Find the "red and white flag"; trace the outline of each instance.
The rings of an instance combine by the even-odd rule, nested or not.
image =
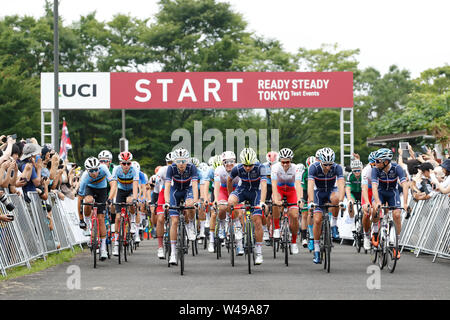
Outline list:
[[[60,153],[59,151],[60,157],[61,159],[66,160],[68,155],[68,151],[73,148],[72,147],[70,139],[69,134],[67,127],[66,121],[65,120],[63,121],[62,132],[60,148]]]

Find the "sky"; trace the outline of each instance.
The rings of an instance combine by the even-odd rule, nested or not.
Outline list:
[[[409,70],[413,78],[418,77],[423,70],[450,64],[450,20],[448,16],[450,9],[450,0],[381,0],[375,1],[359,0],[217,0],[230,3],[233,10],[242,14],[248,24],[247,30],[265,37],[279,40],[285,50],[294,53],[301,47],[308,49],[317,49],[323,44],[338,44],[340,50],[361,49],[358,58],[360,68],[374,67],[383,74],[387,72],[390,65],[395,64],[401,68]],[[157,0],[60,0],[59,13],[66,25],[78,20],[80,16],[96,11],[97,20],[108,21],[117,13],[129,14],[138,18],[151,18],[158,10]],[[0,17],[16,14],[39,17],[44,14],[44,0],[0,0]]]

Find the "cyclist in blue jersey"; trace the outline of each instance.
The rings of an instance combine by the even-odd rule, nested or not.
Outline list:
[[[82,201],[89,203],[105,203],[107,199],[107,184],[112,185],[112,177],[107,167],[99,162],[98,158],[90,157],[85,162],[85,166],[86,170],[83,174],[80,180],[80,185],[78,193],[78,209],[80,221],[79,228],[86,229],[87,225],[83,218],[83,212],[81,206]],[[100,259],[104,261],[107,257],[106,242],[106,229],[104,216],[105,210],[105,205],[100,205],[97,210],[99,225],[101,242],[100,251]],[[84,215],[88,218],[91,216],[92,206],[84,206]],[[111,194],[109,199],[112,199]]]
[[[408,205],[408,185],[406,176],[404,171],[400,165],[396,163],[391,163],[393,156],[392,151],[386,148],[380,148],[374,156],[375,160],[375,168],[372,168],[372,188],[374,208],[376,209],[387,203],[391,207],[396,207],[397,209],[393,211],[393,219],[397,229],[397,238],[400,243],[401,223],[401,202],[398,187],[399,182],[403,189],[403,198],[404,202],[403,206],[406,212]],[[396,253],[398,260],[400,257],[400,252],[394,253],[394,256]],[[378,245],[378,240],[377,242],[373,245]]]
[[[119,154],[120,165],[115,167],[112,174],[113,182],[110,196],[115,197],[117,203],[137,203],[139,182],[139,174],[135,167],[133,167],[131,162],[133,158],[132,153],[125,151]],[[116,214],[115,226],[116,226],[114,241],[113,255],[117,255],[119,254],[118,250],[119,242],[118,243],[119,233],[120,215],[121,214]],[[121,206],[117,204],[116,209],[117,213],[121,213]],[[134,207],[130,207],[130,211],[131,215],[135,215],[135,211]]]
[[[227,181],[227,188],[230,195],[228,199],[229,206],[235,206],[239,203],[247,200],[253,206],[257,206],[258,202],[262,209],[265,205],[262,199],[266,199],[267,187],[266,177],[268,174],[265,167],[261,163],[257,162],[256,152],[250,148],[244,148],[240,154],[241,163],[237,165],[232,169]],[[263,242],[262,213],[261,209],[254,209],[252,213],[252,218],[254,222],[255,230],[255,237],[256,241],[255,246],[255,254],[256,252],[255,264],[259,265],[263,263],[262,246]],[[241,179],[239,184],[233,192],[233,179],[237,177]]]
[[[315,162],[309,167],[308,180],[308,209],[315,207],[314,212],[314,224],[313,228],[314,240],[314,257],[313,262],[317,264],[321,263],[320,254],[320,236],[322,232],[322,208],[316,206],[328,203],[345,207],[344,201],[345,193],[345,180],[343,175],[343,171],[341,166],[335,163],[335,154],[333,150],[329,148],[323,148],[319,154],[319,162]],[[329,208],[332,213],[331,226],[332,236],[334,240],[339,239],[339,235],[337,225],[337,217],[339,212],[339,208]]]
[[[199,195],[198,188],[198,175],[196,167],[189,161],[189,152],[183,148],[173,150],[174,163],[170,166],[168,166],[165,181],[165,187],[164,191],[165,197],[165,203],[164,207],[166,210],[170,206],[179,206],[182,199],[186,200],[184,205],[190,207],[194,205],[198,206]],[[170,236],[171,252],[169,263],[173,265],[177,264],[176,250],[177,232],[179,217],[179,211],[170,208],[169,212],[171,220]],[[196,237],[194,225],[194,220],[195,210],[191,209],[186,211],[186,230],[190,241],[195,241]]]

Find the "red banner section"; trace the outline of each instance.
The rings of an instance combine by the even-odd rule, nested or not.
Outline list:
[[[173,73],[110,73],[110,108],[115,109],[157,109],[200,108],[304,108],[349,108],[353,107],[353,72],[197,72],[191,73],[175,72]]]

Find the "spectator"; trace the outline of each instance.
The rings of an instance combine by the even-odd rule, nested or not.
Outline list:
[[[450,194],[450,159],[446,159],[441,165],[443,173],[445,174],[445,178],[443,182],[442,183],[437,179],[435,175],[431,175],[431,180],[436,186],[436,190],[437,190],[444,194]]]
[[[43,162],[40,157],[37,161],[36,158],[39,154],[40,156],[41,149],[39,145],[31,143],[27,143],[23,148],[23,153],[20,159],[22,161],[18,169],[22,172],[21,176],[23,185],[22,188],[25,199],[28,203],[32,201],[27,197],[27,192],[36,191],[36,187],[41,185],[41,171],[43,166]]]
[[[431,181],[431,174],[433,170],[433,165],[427,162],[423,162],[418,169],[418,174],[414,177],[411,185],[413,194],[413,198],[416,200],[427,200],[435,196],[438,193],[434,189],[434,185]]]

